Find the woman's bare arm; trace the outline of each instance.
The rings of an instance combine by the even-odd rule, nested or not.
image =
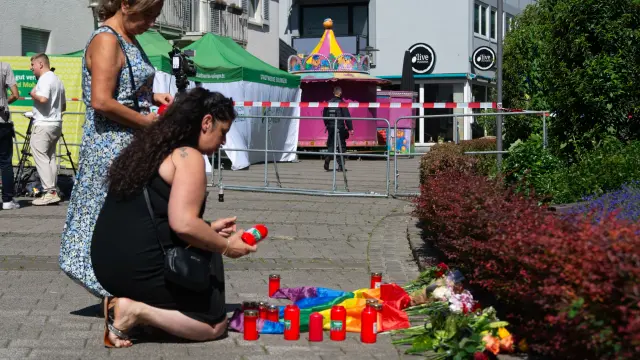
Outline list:
[[[102,33],[95,36],[87,50],[86,56],[87,66],[92,75],[91,88],[91,105],[95,111],[112,120],[128,127],[137,128],[141,128],[150,124],[154,118],[153,114],[147,115],[143,115],[119,103],[114,97],[119,76],[119,73],[125,63],[124,55],[115,35],[108,33]]]
[[[227,247],[227,240],[215,232],[199,215],[204,198],[206,187],[206,179],[204,159],[201,153],[192,148],[185,147],[175,150],[172,156],[175,171],[172,182],[168,208],[169,225],[178,235],[181,239],[195,247],[214,252],[224,252]]]

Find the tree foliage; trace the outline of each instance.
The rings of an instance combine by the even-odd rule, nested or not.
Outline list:
[[[621,140],[640,139],[640,85],[640,2],[636,0],[541,0],[530,6],[517,19],[516,25],[505,41],[504,64],[504,106],[540,110],[551,110],[555,115],[549,129],[549,140],[555,150],[571,158],[576,149],[589,149],[602,138],[612,135]],[[530,118],[506,122],[507,140],[524,139],[533,132],[538,132],[541,126]]]

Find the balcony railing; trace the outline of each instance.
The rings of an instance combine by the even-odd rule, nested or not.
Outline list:
[[[229,37],[243,46],[247,45],[248,17],[246,12],[240,13],[229,7],[225,9],[215,5],[215,2],[211,2],[209,10],[209,27],[208,31],[219,35]]]
[[[180,36],[189,31],[191,31],[192,18],[197,11],[199,4],[199,0],[165,0],[162,11],[156,22],[155,27],[163,32],[173,34]]]
[[[242,45],[247,45],[247,35],[248,19],[246,13],[241,14],[237,14],[236,9],[222,7],[214,1],[188,0],[165,0],[162,12],[156,22],[155,27],[164,34],[169,36],[178,38],[211,32],[223,36],[231,37],[235,41]]]

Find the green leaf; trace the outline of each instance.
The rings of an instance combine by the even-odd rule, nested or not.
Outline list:
[[[496,322],[493,322],[489,324],[489,327],[494,329],[497,328],[505,327],[509,325],[509,323],[505,321],[500,321]]]

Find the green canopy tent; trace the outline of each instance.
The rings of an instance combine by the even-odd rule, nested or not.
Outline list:
[[[182,50],[195,50],[194,61],[197,67],[197,74],[192,80],[205,83],[248,81],[281,87],[298,88],[300,84],[300,77],[281,70],[264,62],[247,51],[230,38],[208,33]]]
[[[136,38],[153,66],[159,71],[171,73],[171,63],[168,54],[172,49],[172,46],[158,31],[151,29],[140,35],[136,36]],[[84,49],[64,54],[47,54],[51,57],[80,57],[84,56]],[[35,52],[29,52],[25,55],[29,57],[36,54]]]
[[[190,87],[198,86],[221,93],[237,102],[244,101],[300,102],[300,77],[281,70],[259,59],[247,51],[230,38],[208,33],[195,42],[187,46],[182,50],[195,50],[195,55],[193,59],[197,70],[196,76],[190,78]],[[253,107],[236,106],[239,115],[254,116],[250,118],[237,118],[226,137],[226,147],[237,149],[264,149],[266,145],[266,131],[268,123],[270,133],[268,148],[272,150],[297,151],[299,120],[284,119],[279,116],[299,116],[299,108]],[[264,161],[264,153],[254,152],[230,151],[225,153],[232,163],[232,170],[244,169],[253,163]],[[269,154],[269,161],[296,161],[298,156],[294,153]],[[154,91],[163,92],[170,89],[172,93],[176,92],[174,80],[170,77],[164,82],[164,87],[154,83]]]

